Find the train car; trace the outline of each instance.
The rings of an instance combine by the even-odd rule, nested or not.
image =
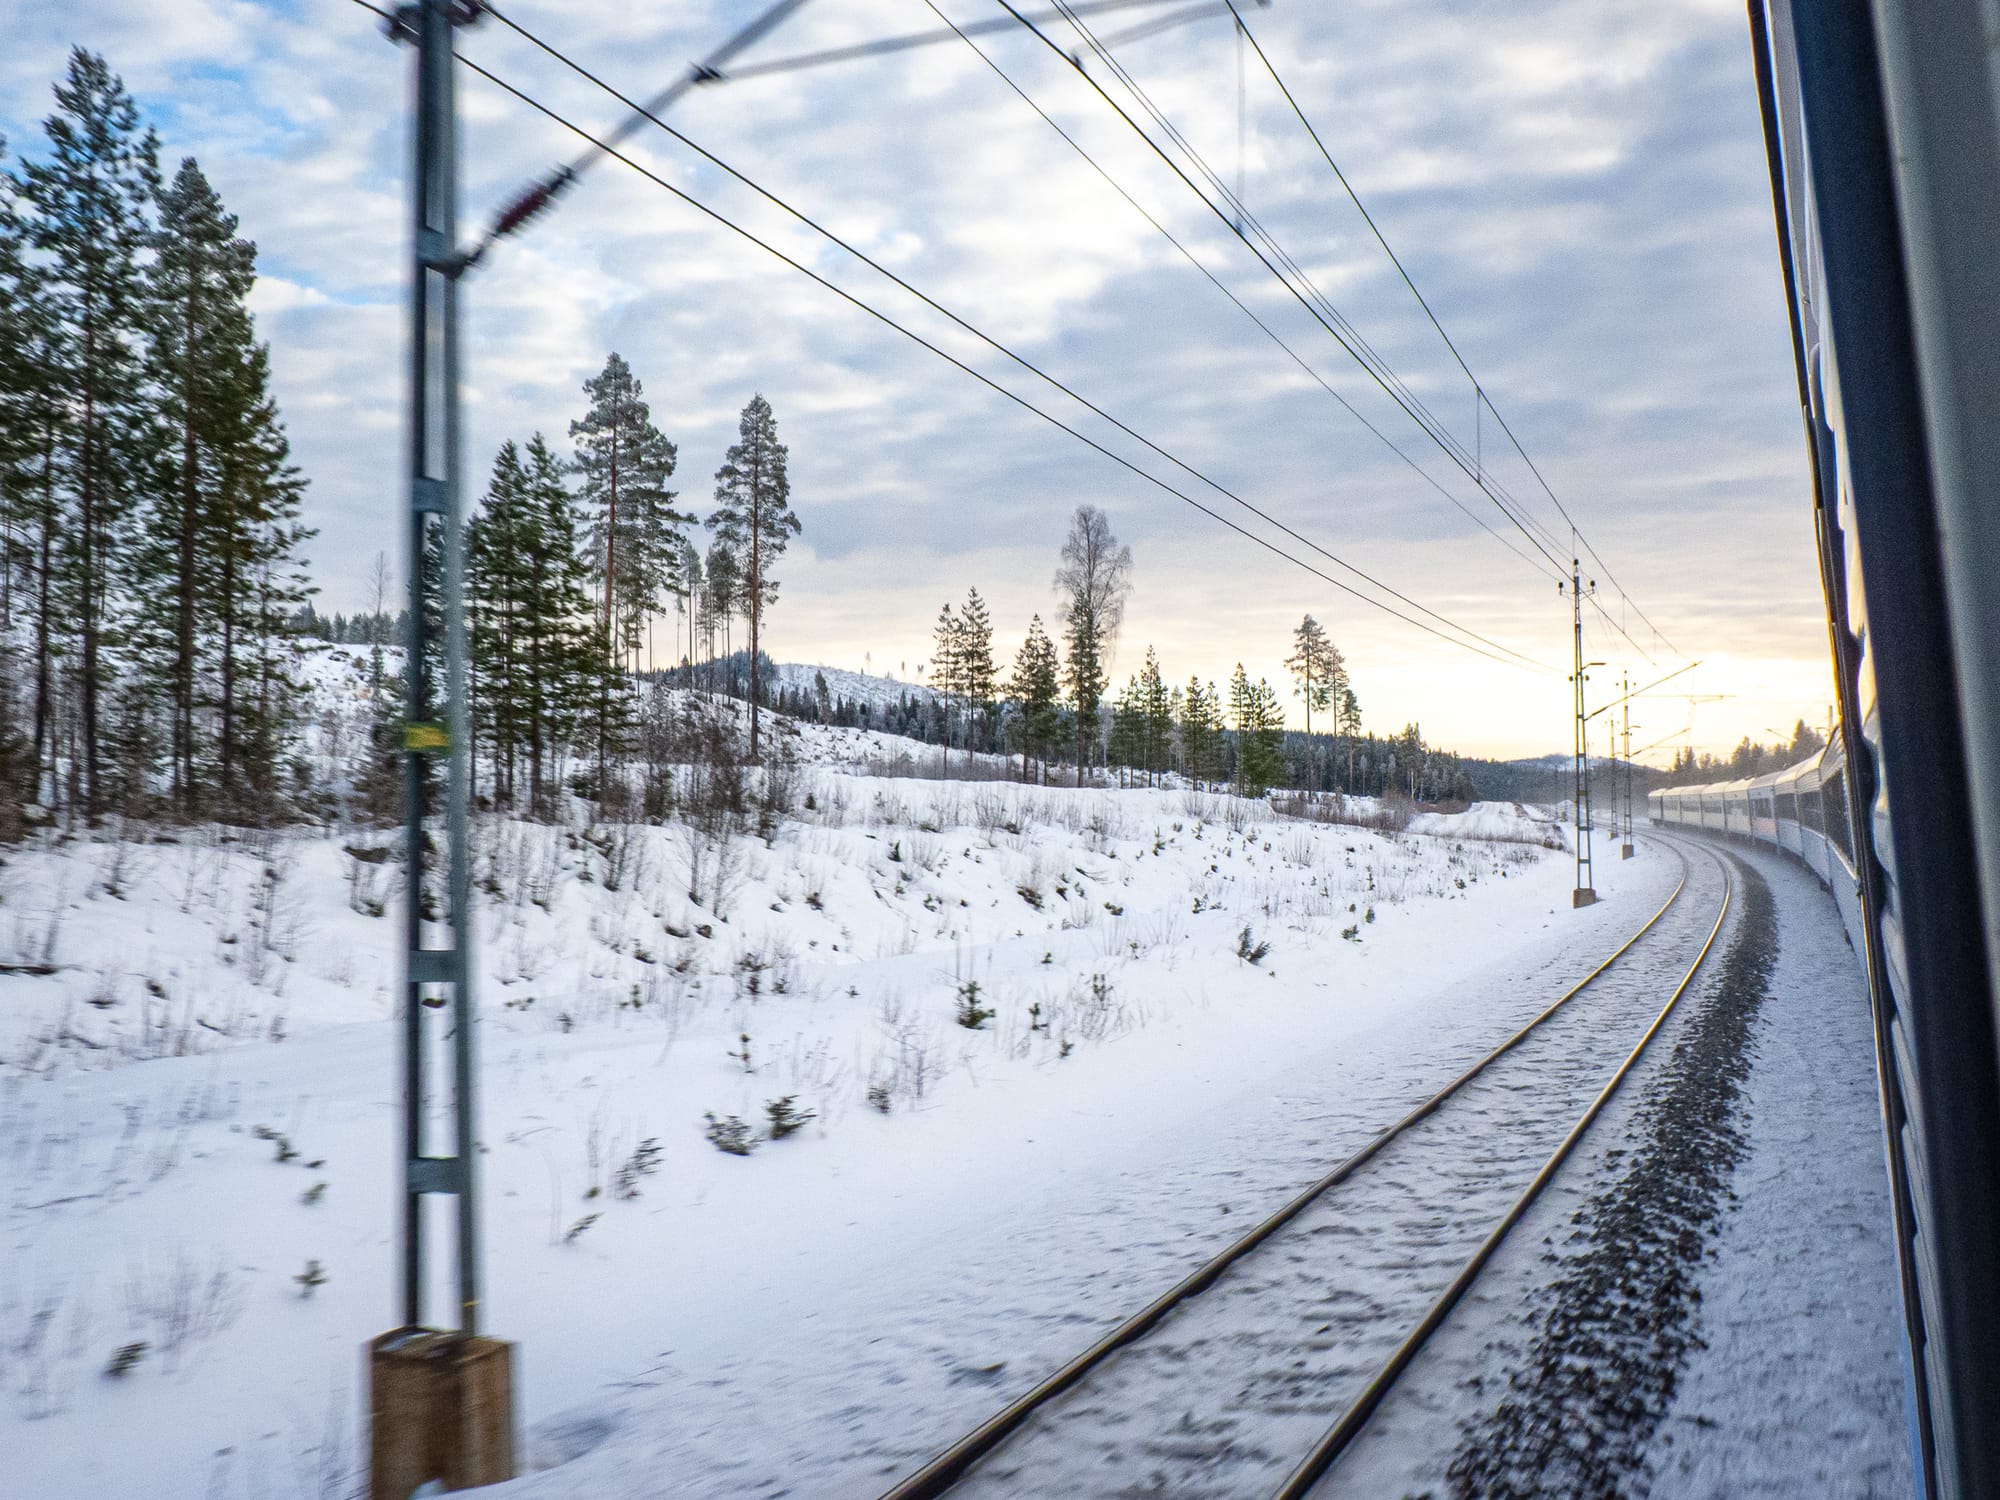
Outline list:
[[[2000,1495],[2000,1167],[2000,600],[1990,585],[2000,565],[2000,137],[2000,60],[1984,8],[1900,0],[1749,0],[1749,16],[1840,716],[1842,758],[1780,773],[1778,843],[1794,835],[1802,859],[1852,875],[1833,879],[1836,896],[1852,888],[1871,995],[1906,1339],[1910,1429],[1920,1492],[1943,1500]]]
[[[1846,758],[1840,740],[1784,769],[1741,781],[1660,788],[1648,793],[1648,820],[1654,826],[1716,832],[1769,847],[1805,864],[1834,896],[1858,958],[1865,952],[1865,935],[1846,790]]]

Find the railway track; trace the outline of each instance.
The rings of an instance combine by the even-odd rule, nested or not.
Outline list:
[[[1682,878],[1666,902],[1618,949],[1517,1032],[1168,1291],[888,1491],[881,1500],[926,1500],[939,1496],[1173,1496],[1177,1500],[1295,1500],[1311,1491],[1552,1177],[1671,1013],[1711,950],[1732,900],[1728,867],[1715,853],[1676,844]]]

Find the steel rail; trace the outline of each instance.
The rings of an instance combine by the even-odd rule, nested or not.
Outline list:
[[[1210,1288],[1228,1270],[1333,1188],[1341,1184],[1419,1122],[1429,1117],[1490,1065],[1509,1052],[1601,976],[1664,918],[1685,890],[1689,877],[1688,855],[1676,847],[1682,862],[1681,878],[1667,900],[1628,940],[1541,1012],[1444,1087],[1372,1138],[1368,1143],[1141,1310],[883,1494],[879,1500],[934,1500],[960,1481],[983,1458],[1026,1423],[1036,1411],[1080,1382],[1114,1352],[1139,1340],[1178,1306]]]
[[[1631,1052],[1505,1216],[1476,1251],[1414,1329],[1353,1402],[1273,1495],[1273,1500],[1303,1500],[1341,1456],[1421,1349],[1458,1303],[1511,1230],[1525,1216],[1651,1043],[1692,983],[1714,945],[1733,902],[1733,882],[1727,861],[1709,849],[1724,873],[1724,897],[1713,929],[1678,986]]]

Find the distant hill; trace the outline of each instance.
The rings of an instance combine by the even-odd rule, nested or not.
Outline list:
[[[1573,758],[1567,754],[1553,754],[1535,758],[1500,761],[1466,759],[1462,762],[1482,800],[1551,803],[1569,799],[1573,793]],[[1601,795],[1608,793],[1611,762],[1603,757],[1591,757],[1589,765],[1593,791]],[[1664,773],[1639,764],[1633,783],[1636,794],[1641,794],[1664,778]],[[1618,762],[1618,785],[1624,786],[1624,762]]]
[[[935,696],[931,690],[921,685],[824,665],[800,663],[781,663],[776,666],[779,684],[809,695],[816,692],[816,677],[823,676],[833,701],[845,700],[878,709],[908,699],[913,702],[927,701]]]

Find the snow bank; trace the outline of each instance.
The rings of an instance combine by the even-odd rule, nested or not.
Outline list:
[[[1395,834],[1276,817],[1267,804],[1176,790],[1077,790],[863,776],[846,769],[904,742],[803,725],[797,807],[768,840],[635,825],[552,827],[489,817],[477,826],[477,963],[485,1079],[482,1154],[492,1326],[526,1348],[524,1405],[541,1462],[614,1438],[588,1415],[679,1348],[716,1351],[797,1287],[789,1316],[809,1322],[852,1284],[839,1270],[905,1246],[950,1265],[949,1223],[992,1234],[994,1211],[1207,1109],[1342,1038],[1393,1027],[1402,1004],[1537,933],[1564,901],[1568,864],[1520,838],[1532,815],[1482,806]],[[359,1345],[392,1321],[398,869],[381,835],[231,835],[210,829],[140,842],[53,840],[6,853],[0,884],[0,1438],[21,1493],[235,1496],[346,1473],[354,1458]],[[316,652],[315,692],[353,702],[368,686],[365,647]],[[710,1120],[744,1122],[752,1154],[726,1155],[707,1139]],[[778,1100],[805,1128],[770,1138]],[[146,1345],[123,1375],[102,1373],[132,1344]]]

